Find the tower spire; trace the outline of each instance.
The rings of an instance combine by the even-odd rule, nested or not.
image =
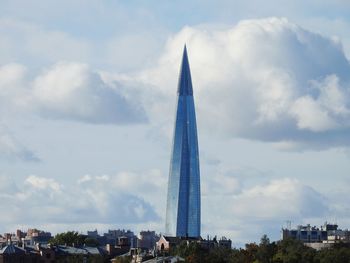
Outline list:
[[[181,95],[193,95],[193,93],[191,77],[189,62],[187,52],[186,44],[185,43],[183,53],[181,66],[179,78],[178,89],[178,94]]]
[[[200,182],[199,159],[197,132],[195,111],[190,70],[187,53],[186,45],[185,44],[179,78],[178,89],[176,116],[174,132],[172,153],[170,167],[168,186],[167,206],[166,215],[166,234],[169,235],[183,237],[200,237],[201,208],[200,201]]]

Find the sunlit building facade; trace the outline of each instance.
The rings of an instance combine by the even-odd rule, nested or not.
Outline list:
[[[186,47],[184,49],[178,85],[177,108],[174,132],[172,153],[170,167],[168,186],[166,218],[166,234],[179,237],[200,237],[201,212],[200,189],[200,180],[199,157],[197,133],[196,120],[192,84],[190,70]]]

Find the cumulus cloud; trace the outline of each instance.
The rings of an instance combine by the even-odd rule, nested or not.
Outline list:
[[[61,189],[61,185],[53,179],[52,178],[48,178],[40,177],[34,175],[30,175],[32,176],[27,177],[25,181],[28,185],[30,187],[34,187],[32,188],[51,190],[55,192],[59,192]]]
[[[122,85],[115,77],[112,79],[104,78],[103,74],[90,69],[86,64],[71,62],[60,62],[40,73],[36,76],[32,77],[27,68],[20,64],[12,63],[0,66],[0,117],[10,123],[15,118],[24,118],[31,115],[36,114],[49,119],[63,119],[96,124],[126,124],[146,122],[147,118],[144,110],[137,100],[134,100],[130,90]],[[1,124],[0,131],[0,156],[7,159],[14,159],[35,161],[40,160],[33,152],[22,144],[5,126]]]
[[[276,218],[280,217],[298,219],[313,217],[319,217],[327,214],[328,210],[328,204],[326,198],[312,188],[302,184],[296,180],[294,180],[287,178],[282,178],[284,179],[272,180],[268,184],[258,185],[245,190],[234,198],[233,203],[236,204],[232,206],[232,213],[236,215],[245,217],[253,213],[255,218]]]
[[[131,227],[138,230],[152,227],[158,231],[162,231],[163,227],[166,196],[166,179],[157,169],[142,173],[123,172],[113,175],[84,175],[76,183],[66,184],[59,182],[53,178],[31,175],[26,178],[23,183],[15,183],[10,177],[0,176],[0,196],[3,201],[0,205],[0,209],[8,211],[7,216],[0,219],[1,225],[8,231],[11,226],[29,225],[27,227],[50,225],[50,230],[57,229],[70,229],[74,226],[79,230],[98,227],[105,229],[111,226],[118,227]],[[326,220],[334,213],[340,215],[339,220],[346,220],[348,216],[344,209],[348,202],[342,197],[342,202],[337,206],[337,196],[325,196],[313,188],[304,184],[297,180],[288,178],[275,179],[250,185],[246,185],[241,178],[222,173],[212,184],[211,178],[204,178],[204,184],[210,184],[211,188],[202,195],[202,234],[224,235],[234,239],[235,245],[258,239],[263,233],[268,233],[271,238],[276,240],[279,236],[280,226],[287,220],[291,220],[296,223],[309,223],[315,218]],[[26,218],[20,216],[26,211]]]
[[[268,181],[264,183],[255,183],[254,185],[246,186],[241,182],[240,191],[232,191],[232,184],[221,184],[218,189],[214,189],[203,197],[203,232],[212,231],[212,234],[228,235],[234,237],[234,241],[243,244],[248,240],[252,241],[257,239],[267,232],[273,240],[279,237],[280,226],[287,220],[290,220],[296,223],[310,223],[314,217],[323,220],[327,220],[330,215],[330,211],[335,211],[332,207],[332,202],[325,196],[311,187],[303,184],[297,180],[288,178],[281,178]],[[222,178],[229,177],[225,180],[232,180],[232,176],[227,175]],[[220,221],[220,226],[214,223]],[[231,191],[230,195],[224,194]],[[235,180],[241,181],[237,177]]]
[[[142,197],[140,193],[133,190],[134,188],[114,187],[118,183],[113,181],[118,179],[119,175],[107,177],[105,176],[91,176],[90,180],[70,185],[63,184],[52,178],[42,177],[34,175],[30,175],[20,184],[16,184],[8,177],[0,176],[0,182],[8,182],[5,184],[12,187],[3,188],[0,194],[3,201],[0,206],[4,210],[8,211],[7,216],[0,219],[1,225],[16,224],[21,225],[30,222],[33,224],[71,224],[88,223],[92,226],[95,224],[118,224],[123,225],[145,223],[159,220],[159,216],[155,211],[152,205]],[[156,184],[149,183],[148,189],[158,191]],[[26,217],[22,217],[24,210],[26,213]]]
[[[147,116],[138,101],[133,100],[130,90],[122,85],[116,78],[111,80],[103,78],[103,74],[91,69],[86,64],[73,62],[60,62],[45,70],[32,79],[28,77],[27,70],[25,66],[18,64],[6,64],[0,68],[0,98],[1,104],[0,109],[5,117],[20,113],[23,114],[36,113],[43,117],[53,119],[66,119],[91,123],[123,124],[145,122]]]
[[[296,100],[291,108],[291,114],[295,116],[299,129],[308,129],[315,132],[319,132],[331,130],[346,129],[350,126],[349,119],[350,113],[348,97],[349,97],[349,90],[342,87],[339,82],[339,78],[335,75],[330,75],[321,81],[313,81],[313,85],[318,93],[318,96],[315,98],[310,95],[307,95],[300,97]]]
[[[115,123],[119,124],[126,123],[141,122],[146,120],[145,113],[139,105],[126,97],[123,93],[122,87],[115,82],[111,83],[106,83],[102,78],[100,74],[89,69],[89,67],[85,64],[69,62],[62,62],[56,64],[45,72],[40,75],[34,80],[33,89],[33,100],[37,107],[41,115],[50,118],[58,118],[69,119],[93,123]]]
[[[28,87],[26,90],[26,82],[27,68],[20,64],[14,63],[11,63],[0,66],[0,111],[3,115],[8,114],[8,115],[13,114],[17,111],[25,106],[28,98]]]
[[[158,91],[159,100],[150,106],[150,113],[158,120],[166,120],[171,114],[172,108],[164,106],[175,99],[177,79],[183,44],[187,43],[192,72],[199,124],[201,128],[208,128],[217,127],[217,131],[231,137],[238,137],[264,141],[307,145],[313,147],[327,147],[348,144],[349,139],[348,132],[350,121],[349,77],[350,65],[344,54],[340,41],[335,38],[327,37],[309,31],[282,18],[269,18],[256,20],[243,20],[233,27],[225,29],[208,29],[204,27],[186,27],[170,38],[156,67],[141,73],[139,79],[153,86],[151,90]],[[326,140],[336,134],[336,139]],[[163,107],[158,104],[164,102]]]
[[[29,91],[10,96],[18,105],[29,104],[35,108],[40,115],[50,118],[75,120],[92,123],[118,123],[141,122],[146,120],[146,114],[151,117],[153,125],[169,134],[172,125],[171,118],[175,104],[176,85],[183,44],[188,46],[194,84],[199,126],[203,131],[216,127],[215,131],[230,137],[237,137],[272,142],[276,145],[283,145],[282,149],[321,148],[348,145],[350,116],[349,86],[350,82],[350,65],[343,51],[341,42],[336,37],[327,37],[309,31],[282,18],[261,19],[240,21],[236,26],[224,29],[216,29],[212,27],[186,27],[176,34],[169,38],[156,66],[138,73],[121,76],[95,71],[85,64],[73,62],[59,62],[48,68],[31,80]],[[15,83],[18,87],[24,80],[25,70],[18,65],[9,73],[18,77],[3,81]]]

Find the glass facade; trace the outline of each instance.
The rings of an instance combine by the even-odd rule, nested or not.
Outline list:
[[[200,181],[199,158],[197,132],[195,110],[194,104],[192,84],[187,52],[185,46],[179,78],[178,91],[178,96],[176,116],[174,132],[172,153],[170,167],[168,186],[167,206],[166,215],[166,234],[171,236],[196,237],[200,237],[200,216],[201,212],[200,197]]]

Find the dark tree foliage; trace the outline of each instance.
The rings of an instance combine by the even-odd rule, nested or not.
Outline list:
[[[293,239],[287,239],[281,241],[277,243],[277,250],[273,257],[273,261],[271,262],[282,263],[291,263],[310,262],[314,262],[314,258],[316,254],[316,252],[314,249],[304,246],[303,243],[297,240]]]
[[[288,239],[276,242],[271,242],[265,234],[261,239],[259,244],[254,243],[246,244],[245,248],[237,249],[227,249],[219,247],[216,247],[209,250],[201,248],[200,244],[193,242],[191,243],[183,242],[172,251],[172,255],[178,255],[185,258],[186,262],[217,263],[350,263],[350,244],[336,244],[333,248],[317,251],[309,247],[304,246],[302,242],[292,239]]]
[[[121,256],[114,258],[114,263],[130,263],[132,259],[131,256]]]
[[[99,243],[96,239],[85,236],[87,235],[82,235],[77,232],[73,231],[67,231],[69,232],[61,233],[58,234],[48,242],[51,244],[56,245],[79,246],[85,245],[89,246],[97,246],[100,244]]]
[[[339,245],[335,247],[332,249],[326,249],[319,251],[315,257],[315,262],[320,263],[329,263],[327,262],[336,263],[350,263],[350,250],[349,245],[345,244],[343,245]]]
[[[84,262],[89,263],[102,263],[107,262],[104,258],[97,256],[91,256],[91,255],[87,257],[88,256],[78,255],[74,255],[72,256],[67,257],[65,256],[60,258],[56,258],[55,262],[58,263],[80,263]],[[128,262],[130,262],[129,260]],[[123,261],[122,263],[124,263]]]
[[[84,243],[86,246],[95,247],[99,246],[100,244],[97,239],[89,237],[86,237],[84,241]]]
[[[277,245],[273,242],[274,243],[270,243],[270,241],[267,235],[263,235],[260,242],[259,246],[258,246],[256,254],[256,258],[258,262],[267,263],[273,262],[273,257],[274,255],[277,251]]]

